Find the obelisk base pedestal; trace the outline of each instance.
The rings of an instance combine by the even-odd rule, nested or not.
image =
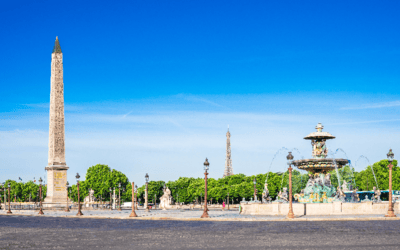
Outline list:
[[[51,165],[53,166],[46,167],[47,173],[47,190],[46,197],[44,200],[45,203],[66,203],[67,195],[67,190],[66,186],[67,178],[67,170],[70,168],[65,165]]]

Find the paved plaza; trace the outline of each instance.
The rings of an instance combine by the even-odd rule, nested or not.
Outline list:
[[[203,214],[203,210],[197,209],[194,210],[190,209],[181,209],[163,210],[159,209],[146,211],[142,209],[135,211],[138,217],[134,218],[129,218],[131,211],[130,209],[125,209],[121,211],[115,210],[82,210],[83,214],[82,218],[111,219],[126,219],[149,220],[153,219],[158,220],[204,220],[199,217]],[[239,214],[238,209],[221,211],[223,210],[220,209],[209,211],[210,220],[215,221],[279,221],[286,220],[286,216],[251,215]],[[315,221],[324,220],[400,220],[400,213],[397,218],[385,218],[384,214],[374,215],[362,214],[364,215],[342,215],[320,216],[304,215],[306,216],[297,216],[294,220],[310,220]],[[13,215],[48,217],[70,217],[75,218],[78,210],[71,210],[69,213],[61,210],[44,210],[45,215],[42,216],[38,215],[38,210],[13,210]],[[6,211],[1,210],[0,215],[6,215]]]
[[[357,221],[194,221],[172,220],[135,220],[80,218],[74,217],[70,218],[45,216],[30,216],[0,215],[0,249],[399,249],[400,241],[400,224],[399,220]]]

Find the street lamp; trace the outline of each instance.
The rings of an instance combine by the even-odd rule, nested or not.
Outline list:
[[[135,186],[135,203],[136,209],[138,209],[137,194],[138,190],[138,186],[136,184]]]
[[[119,189],[119,197],[118,202],[119,200],[119,206],[118,211],[122,211],[121,206],[121,184],[120,182],[118,187]]]
[[[229,190],[228,188],[227,198],[228,208],[227,208],[229,211],[229,202],[230,204],[229,199]]]
[[[137,214],[135,212],[135,187],[134,182],[132,182],[132,211],[130,215],[128,216],[131,217],[137,217]]]
[[[145,204],[146,212],[150,212],[148,206],[148,185],[149,177],[148,173],[146,173],[145,178]]]
[[[68,201],[68,197],[69,199],[68,194],[69,187],[69,183],[67,180],[66,185],[66,190],[67,198],[66,196],[67,202],[67,204],[65,212],[70,212]]]
[[[42,197],[41,199],[42,195],[42,179],[40,176],[39,182],[40,186],[39,184],[39,194],[40,198],[39,196],[40,202],[40,208],[39,215],[43,215],[44,214],[42,208]]]
[[[207,206],[207,178],[208,172],[207,172],[209,169],[209,163],[207,157],[206,159],[203,165],[204,165],[205,175],[205,198],[204,198],[205,200],[204,211],[201,217],[202,218],[209,218]]]
[[[78,212],[76,216],[81,216],[84,214],[81,212],[80,199],[79,184],[79,180],[80,176],[78,172],[75,177],[76,177],[77,181],[77,185],[78,199]]]
[[[256,179],[255,177],[253,181],[254,187],[254,201],[258,200],[257,199],[256,192]]]
[[[289,169],[289,210],[288,215],[287,217],[291,219],[295,218],[293,211],[292,202],[292,168],[291,166],[294,158],[290,151],[286,157],[287,159],[287,163],[289,166],[288,171]]]
[[[384,216],[387,217],[396,217],[396,215],[394,213],[393,205],[392,200],[392,166],[393,168],[392,162],[394,158],[394,154],[392,151],[392,149],[390,149],[388,155],[387,153],[387,157],[389,162],[389,199],[389,204],[388,213]]]
[[[12,214],[11,210],[10,207],[11,209],[10,200],[10,182],[8,182],[8,194],[9,206],[8,204],[9,211],[8,209],[7,214]]]
[[[112,199],[112,190],[110,186],[109,188],[110,196],[110,200],[109,205],[111,211],[112,209],[112,203],[111,205]]]

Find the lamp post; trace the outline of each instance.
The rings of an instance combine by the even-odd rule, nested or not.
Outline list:
[[[149,212],[148,203],[148,185],[149,177],[148,173],[146,173],[145,178],[145,206],[146,212]]]
[[[76,216],[81,216],[84,214],[81,212],[80,199],[79,184],[79,180],[80,176],[79,173],[76,174],[77,184],[78,200],[78,212]]]
[[[208,172],[207,172],[209,168],[209,163],[207,157],[206,159],[203,165],[204,165],[205,175],[205,198],[204,198],[205,200],[204,211],[201,217],[202,218],[209,218],[207,206],[207,178]]]
[[[3,183],[3,189],[4,203],[4,212],[6,209],[6,205],[7,199],[6,201],[7,197],[6,199],[7,196],[6,191],[6,186],[4,181]]]
[[[8,201],[9,201],[7,214],[12,214],[10,207],[11,209],[10,198],[10,182],[8,182]]]
[[[229,191],[228,189],[227,198],[228,196],[227,201],[228,205],[227,209],[229,210],[229,202],[230,204],[229,199]]]
[[[387,153],[387,157],[389,162],[389,199],[389,206],[387,214],[386,213],[385,217],[396,217],[396,215],[394,213],[392,198],[392,162],[394,158],[394,154],[392,151],[392,149],[390,149],[388,155]]]
[[[42,181],[43,181],[41,177],[40,176],[39,183],[39,196],[40,206],[39,215],[43,215],[44,214],[42,208]]]
[[[68,201],[68,197],[69,199],[68,194],[69,187],[69,183],[67,180],[66,185],[66,187],[67,191],[66,189],[67,193],[66,191],[67,197],[66,196],[67,201],[67,205],[65,211],[66,212],[70,212]]]
[[[120,182],[118,187],[119,189],[119,200],[118,198],[119,206],[118,211],[122,211],[121,206],[121,184]]]
[[[253,181],[254,187],[254,201],[258,200],[257,199],[256,192],[256,179],[255,177]]]
[[[128,216],[131,217],[137,217],[137,214],[135,212],[135,202],[134,204],[135,198],[135,186],[133,181],[132,184],[132,211],[130,215]]]
[[[287,158],[287,163],[289,166],[288,171],[289,169],[289,210],[287,218],[293,219],[294,218],[295,218],[293,211],[292,202],[292,167],[291,167],[293,160],[293,156],[290,151],[289,153],[286,158]]]
[[[109,188],[110,196],[110,200],[109,205],[111,211],[112,209],[112,190],[110,186]]]
[[[137,194],[138,190],[138,186],[136,184],[135,186],[135,203],[136,209],[138,209]]]

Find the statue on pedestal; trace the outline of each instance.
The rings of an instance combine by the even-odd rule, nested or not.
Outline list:
[[[98,200],[94,197],[94,191],[93,189],[89,189],[89,195],[84,198],[84,203],[88,203],[93,202]]]
[[[170,189],[168,187],[164,186],[164,193],[160,198],[160,208],[163,208],[161,209],[166,210],[168,208],[172,208],[171,203],[172,205],[172,197]]]

